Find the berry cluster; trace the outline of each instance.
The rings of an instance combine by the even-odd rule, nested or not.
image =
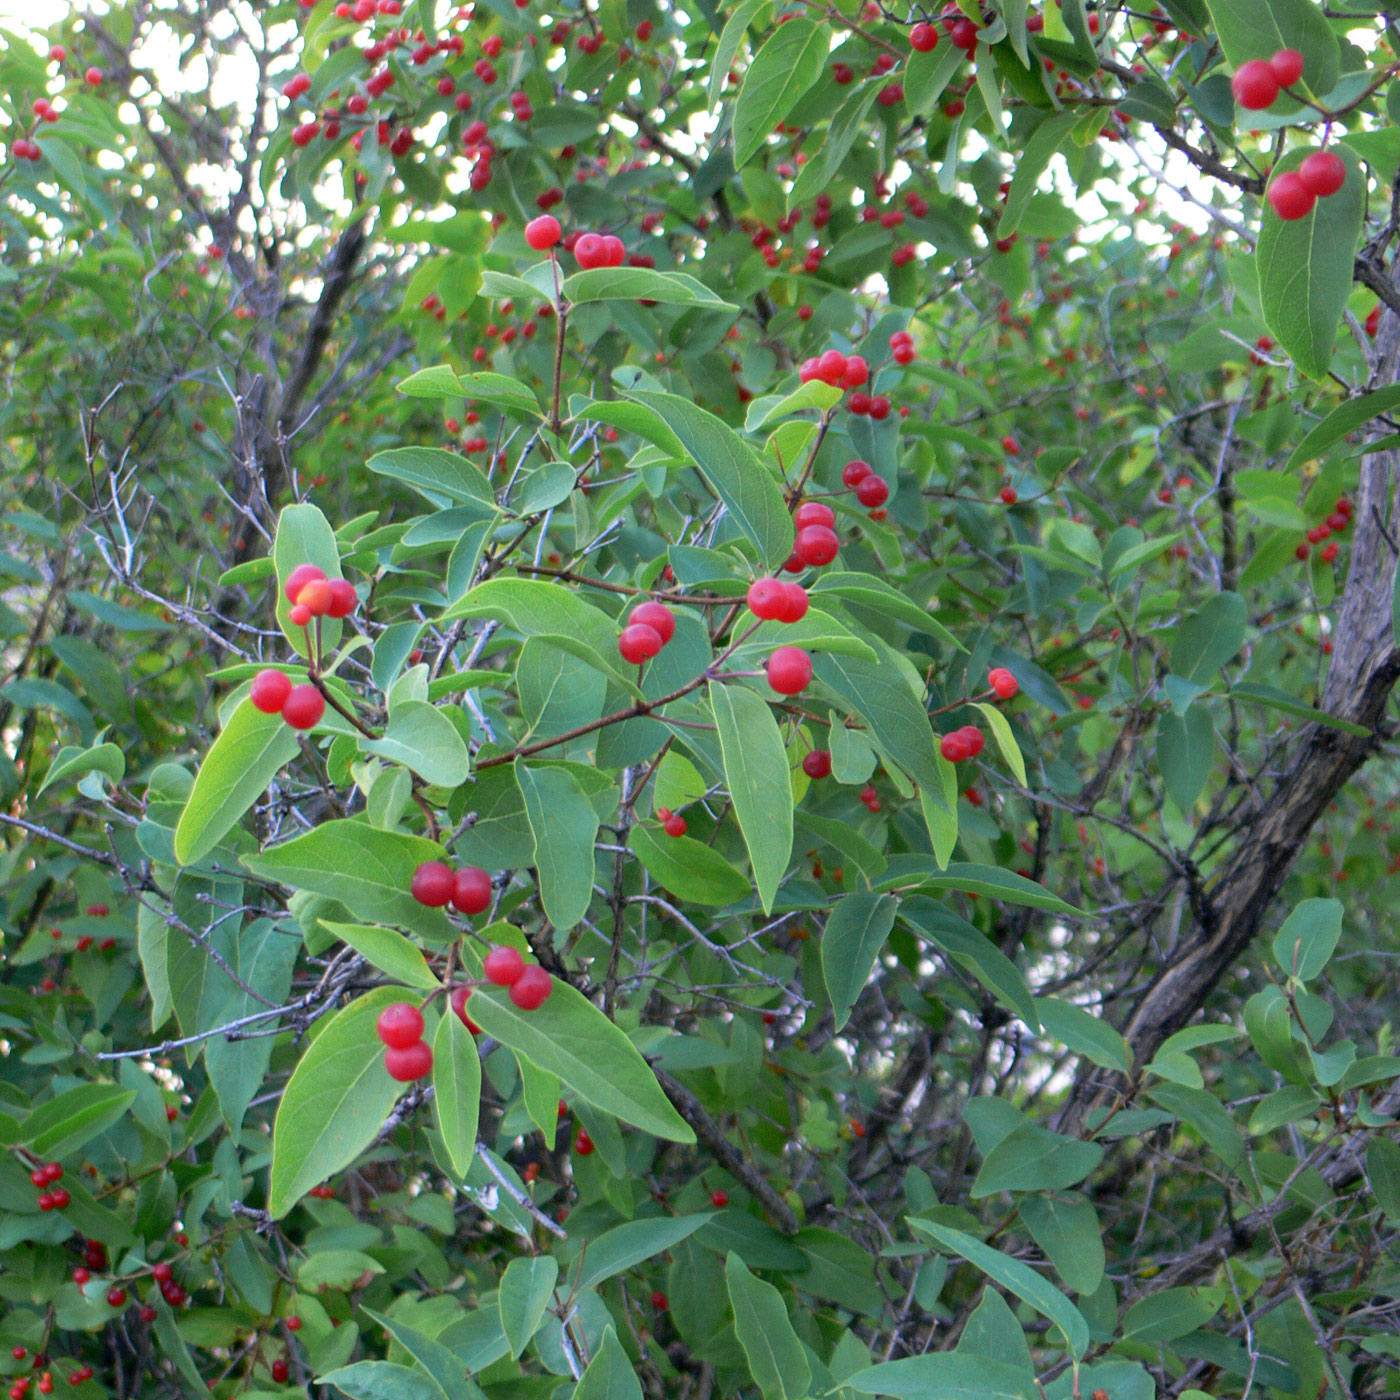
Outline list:
[[[859,459],[853,459],[846,464],[842,471],[841,478],[844,486],[854,493],[860,504],[874,511],[884,505],[889,495],[889,488],[884,479],[874,472],[869,463]]]
[[[1347,170],[1345,162],[1335,152],[1322,149],[1313,152],[1304,158],[1296,170],[1282,172],[1274,177],[1267,188],[1266,197],[1275,214],[1282,220],[1291,221],[1306,217],[1313,209],[1317,201],[1335,195],[1346,184]]]
[[[808,595],[802,585],[771,577],[764,577],[754,581],[749,587],[746,599],[749,610],[759,619],[790,623],[798,622],[806,615],[809,605]]]
[[[1280,49],[1268,60],[1258,59],[1250,60],[1240,66],[1233,76],[1231,84],[1234,96],[1239,106],[1252,111],[1268,109],[1277,99],[1281,90],[1291,87],[1301,79],[1304,66],[1304,56],[1297,49]]]
[[[981,732],[976,725],[967,725],[942,736],[940,743],[940,752],[945,759],[955,764],[977,756],[985,746]]]
[[[430,1075],[433,1065],[433,1051],[423,1038],[424,1020],[418,1008],[409,1003],[394,1003],[381,1012],[376,1024],[377,1035],[385,1047],[385,1067],[391,1078],[404,1084]]]
[[[872,784],[866,784],[858,795],[861,802],[871,813],[877,813],[882,810],[882,804],[879,798],[877,790]]]
[[[255,708],[266,714],[280,714],[287,724],[294,729],[303,730],[312,728],[322,719],[326,706],[325,698],[317,687],[310,683],[295,684],[285,672],[270,667],[257,672],[250,687],[249,697]]]
[[[1311,545],[1327,540],[1330,535],[1343,533],[1350,523],[1354,507],[1349,497],[1341,496],[1335,503],[1333,510],[1322,523],[1306,531],[1306,542],[1300,542],[1294,551],[1300,561],[1308,558]],[[1337,544],[1333,542],[1326,545],[1320,552],[1320,558],[1329,564],[1337,557],[1339,550]]]
[[[585,270],[620,266],[626,258],[626,249],[621,239],[611,234],[584,233],[573,242],[571,250],[580,268]]]
[[[652,601],[644,601],[632,609],[618,637],[619,652],[628,663],[640,665],[658,654],[674,635],[676,623],[674,613],[666,605]]]
[[[1000,700],[1008,700],[1014,697],[1018,692],[1019,686],[1015,676],[1007,668],[992,668],[988,674],[988,684]]]
[[[901,330],[893,333],[890,338],[890,346],[893,358],[899,365],[907,365],[917,358],[917,354],[912,334],[906,330]]]
[[[30,1182],[41,1191],[37,1201],[39,1210],[46,1213],[51,1211],[64,1209],[70,1202],[70,1195],[66,1188],[59,1187],[52,1191],[46,1189],[61,1179],[64,1173],[62,1166],[56,1162],[49,1162],[35,1167],[29,1174]]]
[[[426,907],[441,908],[451,904],[461,913],[475,915],[487,909],[492,899],[492,882],[488,871],[477,867],[465,867],[455,870],[443,862],[431,861],[418,865],[410,883],[410,892],[415,900]]]
[[[857,355],[847,356],[836,350],[832,349],[804,361],[799,370],[799,378],[802,383],[818,380],[831,386],[846,389],[858,388],[866,383],[869,377],[869,368],[864,358]]]
[[[678,838],[686,834],[687,824],[683,816],[665,807],[656,808],[656,816],[663,823],[663,828],[668,835],[674,838]]]
[[[802,567],[821,568],[832,562],[839,551],[840,541],[834,530],[835,516],[831,508],[820,502],[803,502],[794,512],[795,539],[793,552],[785,566],[790,572],[798,572]]]
[[[321,617],[344,618],[353,612],[358,602],[358,595],[352,583],[343,579],[330,580],[320,568],[311,564],[302,564],[293,569],[285,586],[285,594],[292,606],[289,616],[293,626],[308,627],[313,619]]]
[[[486,980],[493,985],[508,989],[509,998],[520,1010],[529,1011],[537,1010],[552,993],[553,980],[549,972],[537,964],[527,964],[519,950],[507,945],[494,945],[483,960],[483,970]]]

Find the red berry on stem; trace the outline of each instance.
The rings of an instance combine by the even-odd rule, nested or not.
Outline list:
[[[385,1052],[385,1067],[391,1078],[399,1082],[410,1082],[427,1076],[432,1070],[433,1052],[426,1042],[421,1040],[405,1048],[388,1048]]]
[[[995,668],[989,672],[988,681],[990,686],[1001,700],[1011,699],[1018,693],[1019,685],[1014,675],[1005,668]]]
[[[296,566],[288,576],[284,589],[285,595],[289,603],[295,603],[304,587],[310,582],[327,578],[324,571],[312,564],[307,563]]]
[[[121,1307],[126,1303],[127,1295],[125,1288],[114,1286],[105,1294],[108,1305],[117,1308]]]
[[[940,751],[944,759],[954,764],[965,760],[971,756],[971,747],[965,735],[959,730],[942,736],[940,743]]]
[[[1007,505],[1012,505],[1016,504],[1019,498],[1015,488],[1008,485],[1001,488],[999,495],[1000,500]]]
[[[685,818],[678,814],[672,814],[663,823],[664,830],[670,837],[677,838],[684,836],[687,830],[687,824]]]
[[[871,475],[872,469],[868,463],[859,459],[855,459],[846,464],[842,472],[842,482],[849,489],[854,490],[861,480]]]
[[[353,584],[346,580],[340,579],[330,581],[331,598],[327,614],[333,618],[343,618],[350,615],[358,605],[358,595]]]
[[[509,998],[520,1010],[535,1011],[551,994],[553,987],[553,978],[543,967],[533,964],[526,967],[508,991]]]
[[[913,26],[909,36],[911,46],[915,51],[924,53],[932,51],[938,44],[938,34],[936,28],[931,24],[922,22]]]
[[[729,1199],[728,1193],[721,1189],[716,1189],[710,1193],[710,1200],[712,1205],[718,1209],[722,1209],[728,1205]]]
[[[664,645],[661,635],[652,627],[642,624],[630,624],[619,634],[618,646],[623,659],[633,664],[638,664],[658,654]]]
[[[290,727],[300,730],[310,729],[320,722],[326,707],[325,699],[317,687],[309,683],[294,686],[288,695],[282,709],[282,717]]]
[[[802,764],[802,769],[809,778],[816,779],[823,779],[830,775],[832,768],[832,758],[829,750],[812,750],[803,757]]]
[[[415,900],[426,906],[436,908],[446,906],[453,898],[455,886],[452,868],[443,862],[431,861],[418,865],[411,880],[410,892]]]
[[[1277,175],[1271,182],[1266,192],[1266,197],[1275,214],[1284,221],[1294,221],[1307,216],[1315,207],[1316,197],[1297,171],[1289,171]]]
[[[645,601],[632,609],[628,619],[629,625],[639,625],[652,628],[661,638],[663,646],[669,642],[674,634],[676,623],[674,612],[666,605],[653,601]]]
[[[1288,48],[1277,51],[1269,61],[1269,66],[1278,84],[1282,87],[1291,87],[1301,79],[1304,67],[1304,56],[1299,50]]]
[[[494,985],[506,987],[516,982],[524,972],[526,965],[523,956],[519,950],[507,945],[497,945],[490,950],[484,959],[483,966],[484,976]]]
[[[323,578],[310,581],[303,586],[296,599],[297,605],[307,608],[313,616],[324,616],[328,614],[332,603],[333,595],[330,581]]]
[[[284,672],[273,669],[264,669],[255,675],[248,695],[255,708],[265,714],[280,714],[293,688],[293,681]]]
[[[811,525],[798,531],[795,544],[795,552],[809,567],[822,567],[836,558],[840,542],[835,532],[825,525]]]
[[[279,1384],[287,1382],[289,1375],[289,1369],[287,1361],[283,1359],[279,1359],[272,1362],[270,1370],[272,1380]]]
[[[789,582],[782,582],[784,606],[777,620],[790,624],[801,620],[807,613],[809,606],[807,591],[800,584]]]
[[[652,1307],[659,1311],[666,1311],[669,1307],[669,1301],[667,1295],[659,1289],[651,1293],[650,1299]]]
[[[594,1152],[595,1147],[593,1142],[585,1129],[580,1128],[575,1140],[575,1151],[580,1156],[588,1156]]]
[[[1347,168],[1345,162],[1334,151],[1320,150],[1307,156],[1298,167],[1297,174],[1307,190],[1316,198],[1326,198],[1338,192],[1347,180]]]
[[[785,646],[776,649],[768,659],[766,670],[770,686],[777,692],[788,695],[800,693],[811,682],[813,671],[811,656],[805,651],[797,647]]]
[[[886,502],[889,496],[889,487],[883,478],[872,472],[860,480],[855,487],[855,494],[860,504],[873,508],[881,506]]]
[[[466,1005],[472,993],[472,988],[464,985],[456,986],[451,995],[451,1006],[453,1011],[464,1026],[474,1035],[478,1033],[480,1029],[467,1013]]]
[[[289,620],[294,627],[307,627],[313,619],[314,615],[309,607],[298,603],[289,610]]]
[[[465,867],[456,871],[453,878],[452,903],[461,912],[468,915],[480,914],[489,906],[492,898],[492,884],[489,872],[479,867]]]
[[[545,214],[530,221],[525,227],[525,236],[528,246],[535,251],[545,251],[556,245],[562,236],[562,229],[558,220],[551,215]]]
[[[750,585],[746,597],[747,604],[750,611],[761,620],[782,620],[785,609],[785,589],[789,586],[784,581],[774,578],[760,578]]]
[[[421,1040],[424,1032],[424,1019],[418,1008],[410,1003],[400,1002],[388,1006],[379,1016],[376,1023],[376,1032],[383,1045],[393,1049],[405,1049]]]
[[[804,502],[793,512],[793,519],[796,529],[800,531],[808,526],[817,525],[833,527],[835,523],[835,515],[830,507],[821,502]]]
[[[1272,105],[1279,95],[1280,85],[1279,80],[1269,63],[1263,59],[1248,60],[1238,68],[1231,80],[1232,91],[1238,104],[1247,110],[1263,110]]]

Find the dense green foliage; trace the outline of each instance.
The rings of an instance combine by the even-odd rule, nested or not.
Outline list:
[[[1393,1396],[1400,1387],[1400,1088],[1394,738],[1400,291],[1394,263],[1400,110],[1386,6],[1291,0],[1163,0],[1161,9],[969,0],[949,15],[857,4],[487,0],[460,10],[423,0],[267,5],[121,1],[45,32],[0,35],[0,631],[0,929],[0,1360],[14,1400],[37,1394],[736,1400]],[[403,1084],[387,1074],[376,1018],[403,1000],[422,1005],[432,1074]],[[472,917],[413,898],[414,870],[435,859],[490,872],[490,906]],[[1273,184],[1322,143],[1342,156],[1342,187],[1286,221]],[[1265,109],[1237,109],[1230,75],[1288,45],[1302,52],[1303,77]],[[307,562],[356,588],[354,612],[298,626],[284,585]],[[330,703],[303,731],[249,700],[252,677],[274,666]],[[479,980],[489,945],[513,946],[553,978],[538,1008]],[[639,669],[618,653],[629,609],[647,597],[674,610],[675,636]],[[837,559],[786,574],[799,502],[833,511]],[[799,621],[755,618],[747,589],[771,573],[807,588]],[[779,646],[810,657],[811,682],[773,687],[765,668]],[[869,365],[834,387],[804,366],[828,351]],[[623,239],[623,265],[586,268],[589,230]],[[550,208],[570,247],[537,252],[524,228]],[[870,465],[866,500],[842,479],[851,460]],[[473,1031],[448,1008],[464,981]]]

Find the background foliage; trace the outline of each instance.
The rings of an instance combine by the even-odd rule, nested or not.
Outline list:
[[[869,4],[426,3],[115,3],[39,34],[6,34],[0,62],[3,553],[0,1360],[15,1399],[40,1394],[679,1397],[1389,1396],[1400,1390],[1394,789],[1398,291],[1393,180],[1400,160],[1389,7],[1364,0],[1164,0],[1160,8],[967,0],[928,53],[910,50],[910,26],[939,15]],[[358,587],[357,614],[324,630],[326,720],[300,737],[244,699],[262,663],[307,671],[278,581],[307,559]],[[744,590],[791,551],[790,507],[801,493],[831,502],[843,544],[800,623],[752,626]],[[555,994],[534,1014],[478,989],[469,1036],[441,993],[507,941],[554,974]],[[1344,191],[1287,225],[1261,199],[1269,170],[1326,140],[1348,163]],[[415,865],[444,853],[496,876],[493,909],[472,922],[418,906],[406,892]],[[385,1004],[426,999],[433,1078],[405,1089],[386,1076],[373,1022]],[[566,228],[620,234],[628,264],[588,273],[529,251],[522,228],[548,206]],[[1235,110],[1229,74],[1287,42],[1304,52],[1303,85],[1262,113]],[[677,609],[677,637],[639,676],[616,653],[619,617],[643,593]],[[828,348],[869,360],[874,414],[797,371]],[[814,683],[785,699],[761,675],[778,642],[814,653]],[[869,513],[839,479],[859,456],[889,485],[888,504]],[[937,737],[975,723],[988,741],[976,761],[946,762]],[[58,1162],[66,1203],[41,1211],[32,1169]],[[1009,668],[1020,695],[994,704],[988,668]],[[970,56],[952,42],[959,17],[981,26]],[[831,752],[830,778],[802,772],[810,749]]]

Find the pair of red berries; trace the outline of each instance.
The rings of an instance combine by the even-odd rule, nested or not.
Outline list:
[[[1296,170],[1283,172],[1275,176],[1268,186],[1266,197],[1275,214],[1284,221],[1292,221],[1306,217],[1313,209],[1317,201],[1334,195],[1345,185],[1348,171],[1344,160],[1333,151],[1317,150],[1305,157]]]
[[[553,247],[560,241],[562,230],[559,220],[547,214],[531,220],[525,227],[525,236],[528,246],[534,251],[545,251]]]
[[[489,873],[480,867],[464,867],[455,870],[444,862],[432,861],[418,865],[410,882],[410,892],[415,900],[427,907],[442,908],[450,903],[459,911],[468,915],[479,914],[489,907],[492,897],[492,881]]]
[[[843,467],[841,478],[844,486],[854,492],[858,501],[864,506],[873,509],[883,506],[889,496],[889,487],[882,477],[875,473],[868,462],[854,458]]]
[[[266,714],[280,714],[289,726],[298,730],[311,729],[323,718],[326,706],[325,698],[317,687],[310,683],[295,684],[285,672],[267,667],[256,674],[250,688],[249,697],[255,708]]]
[[[392,1004],[379,1014],[376,1024],[376,1032],[385,1049],[385,1067],[392,1079],[405,1084],[430,1075],[433,1065],[433,1051],[423,1038],[425,1022],[418,1008],[407,1002]]]
[[[527,964],[519,950],[506,944],[491,947],[483,962],[483,971],[487,980],[494,985],[508,989],[510,999],[520,1010],[535,1011],[552,993],[553,979],[545,969],[537,964]]]
[[[818,380],[831,386],[849,389],[857,388],[866,383],[869,377],[869,368],[864,358],[857,355],[847,356],[833,349],[804,361],[799,370],[799,378],[802,383]]]
[[[673,637],[676,624],[675,615],[669,607],[654,601],[644,601],[632,609],[618,639],[619,652],[628,663],[639,665],[658,654]]]
[[[766,673],[769,684],[778,694],[795,695],[804,690],[812,679],[813,667],[811,655],[798,647],[784,646],[776,649],[770,656],[766,664]]]
[[[678,838],[685,835],[688,828],[685,818],[666,807],[656,808],[656,816],[663,823],[663,828],[668,835],[674,838]]]
[[[1007,668],[992,668],[988,674],[988,684],[1000,700],[1008,700],[1012,698],[1018,693],[1019,685],[1015,676]]]
[[[809,779],[820,780],[829,776],[832,770],[832,757],[829,750],[813,749],[803,757],[801,765],[804,773]]]
[[[906,330],[893,332],[890,338],[890,347],[894,360],[901,365],[907,365],[917,358],[917,353],[912,335]]]
[[[1252,59],[1241,65],[1232,77],[1231,85],[1236,102],[1247,110],[1263,110],[1273,105],[1282,89],[1293,86],[1301,79],[1304,66],[1304,55],[1296,49],[1280,49],[1269,59]]]
[[[888,417],[893,405],[886,395],[869,395],[860,389],[850,394],[847,404],[848,409],[854,416],[868,416],[880,422]]]
[[[867,784],[858,795],[861,802],[871,813],[877,813],[882,810],[882,804],[879,798],[877,789],[872,784]]]
[[[302,563],[289,574],[284,593],[292,605],[289,616],[293,626],[307,627],[314,618],[325,616],[341,618],[351,615],[358,603],[358,596],[353,584],[343,579],[330,580],[318,566]]]
[[[839,550],[840,542],[834,530],[835,516],[831,508],[821,502],[809,501],[798,506],[793,516],[796,533],[792,557],[806,567],[819,568],[833,562]]]
[[[621,239],[613,235],[586,233],[579,237],[573,246],[572,252],[580,268],[585,270],[620,266],[625,259],[626,251]]]
[[[785,623],[793,623],[801,620],[806,614],[809,606],[807,591],[800,585],[769,576],[753,581],[747,592],[746,599],[749,610],[761,620],[773,620]],[[787,567],[794,561],[789,559]]]
[[[940,742],[940,752],[945,759],[955,764],[977,756],[984,747],[983,737],[976,725],[968,725],[943,736]]]

